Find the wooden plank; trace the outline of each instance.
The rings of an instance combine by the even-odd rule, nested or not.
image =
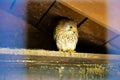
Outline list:
[[[74,0],[76,1],[70,0],[58,0],[59,2],[63,4],[72,9],[80,14],[81,14],[89,18],[98,23],[106,28],[113,30],[115,32],[119,33],[120,31],[120,24],[119,22],[120,18],[119,13],[120,15],[119,6],[120,8],[119,3],[117,0],[115,1],[99,0],[100,1],[96,0]],[[113,10],[115,11],[112,11]]]
[[[88,40],[89,41],[97,45],[104,45],[102,44],[107,43],[105,42],[111,39],[117,35],[116,33],[110,30],[105,28],[106,27],[103,27],[100,25],[89,19],[87,21],[78,28],[79,32],[79,40],[82,39]],[[87,35],[84,35],[85,34]]]
[[[85,17],[79,14],[67,7],[58,2],[57,1],[47,14],[44,18],[39,25],[39,27],[40,27],[44,26],[46,29],[48,28],[52,28],[55,26],[52,26],[56,24],[56,20],[60,18],[58,17],[65,17],[73,20],[77,23],[81,22]],[[47,23],[46,25],[46,21],[47,19]]]
[[[65,52],[54,51],[44,50],[38,49],[40,50],[26,49],[16,49],[4,48],[0,48],[0,55],[9,55],[22,56],[26,58],[18,58],[18,59],[14,57],[15,59],[10,58],[12,57],[3,60],[3,59],[1,60],[0,58],[0,60],[4,62],[4,60],[8,60],[9,63],[10,61],[11,60],[15,62],[25,62],[29,64],[29,62],[32,66],[31,62],[32,63],[34,64],[35,63],[43,65],[62,64],[82,64],[84,63],[87,64],[89,63],[94,64],[92,63],[97,64],[103,64],[116,63],[120,61],[120,55],[115,55],[105,54],[101,54],[85,53],[72,53],[72,54]]]

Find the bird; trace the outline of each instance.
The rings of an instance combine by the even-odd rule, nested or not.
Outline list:
[[[73,20],[67,19],[61,19],[58,23],[56,27],[55,26],[54,35],[54,39],[56,43],[56,45],[59,51],[66,52],[70,53],[70,54],[74,52],[77,52],[75,51],[78,40],[78,36],[77,23],[76,24]]]

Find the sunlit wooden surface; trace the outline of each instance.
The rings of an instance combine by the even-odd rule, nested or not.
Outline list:
[[[74,10],[79,13],[87,17],[100,24],[107,28],[108,28],[116,32],[116,31],[119,32],[120,32],[120,26],[119,28],[120,24],[119,22],[120,18],[119,20],[120,16],[118,14],[120,13],[119,8],[120,7],[118,3],[119,3],[119,1],[115,1],[103,0],[58,0],[59,2]]]
[[[111,62],[111,63],[115,62],[116,63],[120,61],[120,55],[101,54],[85,53],[76,53],[78,52],[74,53],[70,54],[71,53],[56,51],[44,50],[38,49],[40,50],[28,49],[13,49],[5,48],[1,48],[0,51],[0,55],[8,55],[6,56],[12,55],[13,57],[8,58],[5,60],[12,61],[10,60],[14,61],[12,60],[19,62],[33,63],[35,63],[31,65],[33,65],[37,62],[38,63],[41,65],[49,65],[56,64],[56,65],[60,63],[64,64],[68,63],[66,64],[73,64],[88,63],[92,63],[90,64],[94,63],[99,64],[107,63]],[[15,58],[15,56],[23,56],[23,58]],[[2,60],[4,63],[5,58],[4,60]],[[30,65],[32,64],[27,64]]]

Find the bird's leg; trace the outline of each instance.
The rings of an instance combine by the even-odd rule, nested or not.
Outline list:
[[[58,51],[62,52],[66,52],[66,50],[61,49]]]

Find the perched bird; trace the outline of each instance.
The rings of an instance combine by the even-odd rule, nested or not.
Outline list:
[[[67,52],[71,53],[76,51],[73,50],[75,50],[77,42],[78,42],[78,37],[77,24],[71,20],[67,19],[61,19],[58,23],[58,24],[55,29],[54,36],[54,38],[56,42],[57,47],[59,51]]]

